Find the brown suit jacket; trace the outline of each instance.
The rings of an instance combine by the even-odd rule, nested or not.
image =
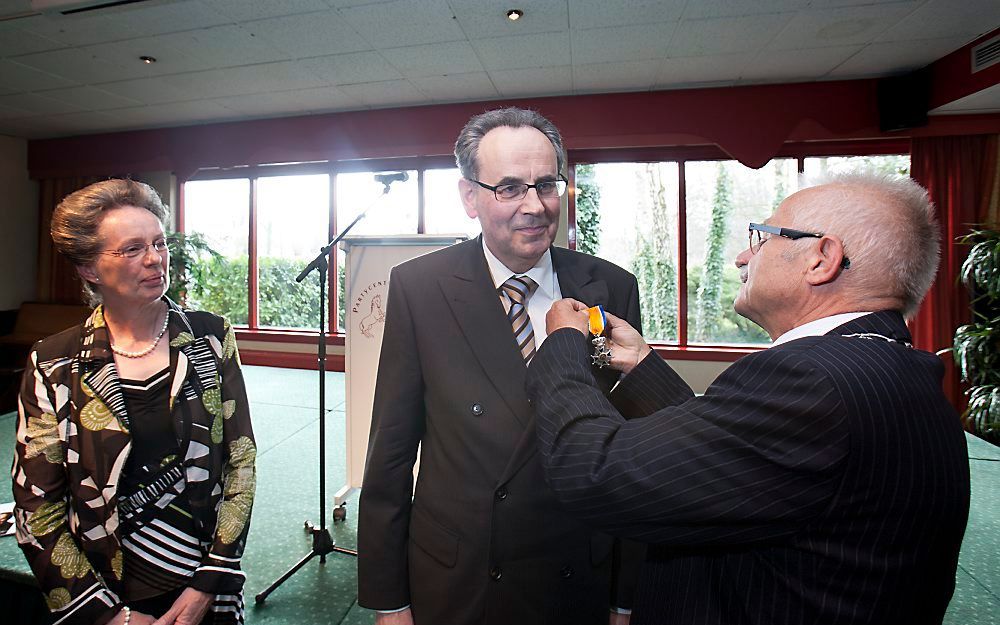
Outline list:
[[[629,607],[640,555],[625,547],[627,566],[621,567],[622,551],[611,537],[592,531],[561,509],[544,479],[535,439],[534,412],[525,392],[525,369],[486,264],[479,238],[400,264],[391,274],[385,328],[377,380],[370,441],[359,511],[359,604],[372,609],[394,609],[410,604],[417,624],[607,623],[609,605]],[[563,296],[598,305],[636,326],[640,325],[637,280],[626,271],[606,261],[560,248],[552,248],[552,259]],[[420,474],[411,503],[412,469],[420,445]],[[606,392],[615,383],[617,375],[605,369],[599,379]]]

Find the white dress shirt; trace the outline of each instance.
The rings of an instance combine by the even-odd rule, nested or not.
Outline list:
[[[533,267],[526,272],[520,273],[511,270],[502,263],[491,251],[483,238],[483,249],[496,290],[512,276],[528,276],[538,284],[537,290],[528,298],[527,310],[534,334],[535,348],[539,348],[547,336],[545,317],[552,304],[562,298],[561,290],[554,270],[552,265],[551,252],[547,250]],[[509,306],[509,301],[505,298],[500,298],[506,311]]]
[[[786,332],[777,338],[769,347],[780,345],[796,339],[813,336],[819,336],[827,334],[832,330],[854,319],[870,314],[870,312],[854,312],[850,313],[843,313],[817,319],[794,328]]]

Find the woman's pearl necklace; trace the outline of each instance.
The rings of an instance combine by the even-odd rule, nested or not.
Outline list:
[[[165,314],[162,327],[152,344],[141,350],[133,352],[121,349],[111,343],[111,348],[114,353],[121,356],[129,358],[140,358],[146,356],[154,350],[166,332],[168,326],[169,314],[169,309]]]

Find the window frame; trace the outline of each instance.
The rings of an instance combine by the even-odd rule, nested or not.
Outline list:
[[[370,171],[417,170],[418,192],[418,234],[424,234],[425,222],[424,171],[428,169],[455,168],[454,155],[448,154],[422,156],[271,164],[202,169],[180,184],[177,230],[184,233],[184,185],[189,181],[246,178],[250,180],[248,249],[250,266],[248,270],[248,325],[234,327],[238,340],[293,344],[309,344],[315,342],[315,329],[260,328],[258,324],[257,296],[256,202],[258,178],[266,176],[328,174],[330,183],[328,240],[338,232],[336,217],[336,174]],[[633,148],[592,148],[567,150],[567,236],[569,249],[577,249],[575,167],[579,164],[674,161],[678,163],[678,228],[682,236],[678,236],[678,342],[655,341],[650,344],[662,357],[672,360],[689,360],[715,362],[731,362],[767,347],[717,343],[688,344],[688,327],[685,162],[691,161],[735,160],[717,145],[698,145]],[[797,159],[797,172],[803,173],[805,158],[872,156],[911,153],[910,138],[885,138],[871,140],[821,141],[784,144],[772,158]],[[328,284],[326,341],[328,346],[344,346],[345,334],[336,327],[339,297],[336,271],[329,271]],[[337,267],[340,251],[337,247],[331,253],[330,266]]]
[[[249,179],[247,248],[248,252],[248,324],[233,326],[238,340],[262,341],[292,344],[308,344],[315,341],[316,328],[262,328],[259,324],[258,298],[257,199],[257,183],[260,178],[266,177],[325,174],[329,176],[328,241],[338,233],[336,187],[337,174],[372,171],[417,170],[418,215],[417,234],[423,234],[425,229],[424,171],[428,169],[456,168],[453,154],[414,157],[272,164],[205,169],[200,170],[179,185],[179,208],[177,216],[177,231],[185,233],[185,185],[189,182],[232,179]],[[327,271],[327,307],[326,328],[327,344],[331,346],[345,345],[344,334],[336,325],[340,296],[336,270]],[[329,266],[336,269],[341,251],[337,245],[331,252]]]

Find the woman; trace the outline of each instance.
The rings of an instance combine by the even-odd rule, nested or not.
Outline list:
[[[143,625],[150,623],[227,623],[243,621],[241,556],[247,533],[255,483],[255,447],[233,330],[225,319],[208,313],[183,311],[166,297],[169,248],[162,229],[167,211],[153,188],[129,179],[98,182],[66,197],[53,213],[51,233],[56,248],[73,262],[96,309],[85,323],[36,343],[29,357],[20,395],[13,487],[16,506],[17,538],[45,594],[56,623]]]

